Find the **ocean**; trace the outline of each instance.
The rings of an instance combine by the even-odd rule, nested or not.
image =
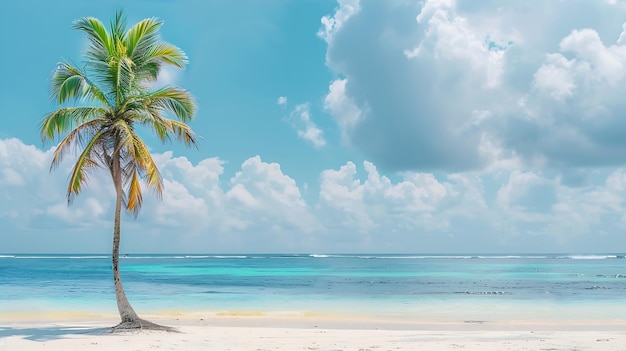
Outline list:
[[[406,319],[474,320],[554,319],[599,320],[623,319],[626,312],[626,261],[623,254],[595,255],[526,254],[522,255],[400,255],[377,254],[339,255],[304,254],[290,255],[251,254],[235,255],[166,255],[125,255],[120,262],[123,283],[129,299],[138,313],[158,313],[164,311],[206,311],[214,313],[238,313],[255,312],[282,315],[313,313],[360,316],[393,320]],[[116,313],[110,258],[106,255],[46,255],[0,254],[0,313],[80,312],[95,313]]]

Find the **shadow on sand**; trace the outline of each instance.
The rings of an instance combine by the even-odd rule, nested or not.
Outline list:
[[[57,327],[53,326],[49,327],[33,328],[26,328],[4,327],[0,327],[0,338],[15,336],[20,336],[27,340],[42,342],[66,338],[70,336],[89,335],[106,335],[111,333],[111,328],[101,327],[96,328],[90,327],[73,327],[61,326]]]

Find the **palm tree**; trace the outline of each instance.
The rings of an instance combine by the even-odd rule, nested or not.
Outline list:
[[[119,266],[120,218],[122,205],[132,215],[137,216],[142,204],[142,194],[140,179],[161,198],[163,183],[158,169],[146,146],[134,129],[138,126],[143,126],[154,132],[162,142],[174,139],[195,146],[196,142],[195,135],[186,123],[193,118],[196,108],[193,98],[186,90],[175,87],[154,88],[160,69],[165,65],[171,65],[183,69],[187,60],[186,55],[178,48],[160,39],[159,28],[164,23],[154,18],[144,19],[127,30],[123,11],[118,11],[108,31],[99,19],[86,16],[73,22],[73,28],[83,31],[88,37],[90,44],[84,56],[85,62],[82,69],[69,62],[59,63],[51,79],[52,96],[61,107],[45,117],[41,125],[41,134],[44,141],[64,137],[59,143],[52,160],[50,169],[54,170],[68,153],[76,153],[78,157],[70,175],[67,192],[68,206],[88,182],[88,176],[98,168],[107,169],[110,173],[116,194],[113,237],[112,265],[117,305],[122,322],[113,329],[144,328],[163,328],[139,318],[126,297],[120,277]]]

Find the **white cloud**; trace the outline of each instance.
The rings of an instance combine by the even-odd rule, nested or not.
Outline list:
[[[327,42],[331,41],[334,34],[341,29],[343,25],[347,22],[349,18],[359,12],[360,8],[360,0],[338,0],[338,5],[333,16],[323,16],[321,20],[322,28],[318,31],[318,35]]]
[[[325,98],[325,107],[335,118],[345,140],[360,150],[382,167],[403,170],[464,169],[482,167],[486,161],[478,148],[482,137],[479,128],[463,128],[473,117],[473,111],[490,110],[486,99],[479,96],[485,90],[493,91],[500,83],[503,57],[506,48],[487,41],[489,33],[457,14],[454,1],[442,2],[428,2],[433,9],[422,13],[419,22],[415,19],[421,9],[410,3],[369,2],[360,5],[360,10],[350,17],[349,25],[336,30],[328,46],[326,60],[328,67],[341,77],[333,81]],[[412,10],[417,12],[412,18],[407,16]]]
[[[258,156],[247,159],[233,176],[223,180],[225,162],[217,158],[208,158],[194,164],[184,157],[175,157],[169,152],[154,155],[163,175],[165,185],[162,202],[146,192],[142,211],[136,221],[125,215],[123,225],[124,251],[235,252],[377,251],[452,251],[457,250],[528,251],[547,250],[558,251],[579,248],[604,250],[626,241],[622,234],[626,209],[626,170],[618,169],[593,174],[593,182],[577,187],[566,186],[560,174],[502,168],[479,173],[445,174],[406,172],[389,176],[382,174],[374,164],[366,161],[359,167],[349,161],[339,168],[323,170],[320,175],[319,194],[305,199],[296,181],[283,172],[279,163],[266,163]],[[58,171],[48,174],[48,166],[53,150],[43,151],[14,139],[0,140],[0,174],[17,174],[23,183],[0,182],[0,217],[4,225],[0,235],[5,251],[58,251],[105,252],[109,250],[112,227],[113,196],[109,177],[104,172],[93,177],[88,189],[68,208],[64,192],[71,163],[63,164]],[[88,232],[91,240],[80,240]],[[601,233],[604,241],[596,240]]]
[[[316,228],[315,218],[309,211],[294,180],[282,173],[278,164],[262,162],[259,156],[244,161],[239,172],[224,184],[220,179],[224,162],[218,158],[207,158],[194,165],[184,157],[174,157],[171,152],[153,155],[164,177],[163,202],[148,192],[144,193],[144,205],[137,220],[124,216],[122,227],[129,245],[134,245],[135,250],[186,251],[209,250],[246,247],[246,233],[259,233],[255,240],[266,241],[268,251],[272,243],[277,243],[276,250],[281,251],[298,241],[280,243],[285,233],[308,233]],[[103,171],[93,174],[86,190],[68,207],[65,192],[67,188],[67,175],[71,168],[71,157],[52,173],[47,171],[54,149],[43,151],[14,139],[0,140],[0,174],[11,174],[0,182],[0,217],[6,224],[0,236],[0,240],[6,241],[4,235],[14,235],[17,231],[31,233],[11,244],[17,251],[27,252],[34,235],[56,238],[42,241],[50,244],[36,250],[61,250],[68,241],[77,246],[75,236],[89,232],[92,239],[83,245],[86,251],[108,251],[114,197],[109,176]],[[203,239],[209,232],[214,234]]]
[[[494,88],[500,84],[500,77],[503,71],[504,55],[506,48],[511,45],[510,40],[502,42],[494,41],[493,36],[490,32],[494,28],[489,28],[490,31],[485,31],[472,27],[466,18],[458,14],[456,10],[456,2],[452,0],[428,0],[416,18],[418,23],[428,25],[423,39],[415,49],[403,51],[407,58],[413,58],[423,55],[432,55],[439,60],[451,60],[450,64],[470,64],[472,70],[480,72],[483,77],[485,87]]]
[[[297,105],[290,114],[287,120],[297,132],[298,136],[318,148],[322,147],[327,144],[322,131],[312,120],[311,117],[310,107],[308,103]]]
[[[541,178],[531,172],[524,173],[516,170],[509,175],[509,182],[498,191],[497,196],[497,202],[499,206],[506,208],[514,206],[515,201],[527,193],[529,187],[535,184],[541,183]]]
[[[227,198],[235,201],[246,207],[251,208],[261,208],[261,203],[255,199],[253,195],[241,184],[236,184],[227,192]]]
[[[287,104],[288,98],[284,96],[280,96],[277,100],[277,104],[279,105],[283,105]]]
[[[105,208],[109,203],[100,203],[97,199],[92,196],[84,198],[80,205],[76,206],[69,206],[65,203],[60,202],[49,206],[45,209],[45,214],[62,221],[67,225],[71,226],[88,228],[92,226],[95,219],[102,219],[103,216],[108,208]]]
[[[547,55],[547,63],[543,64],[535,74],[535,86],[541,90],[548,93],[557,100],[573,96],[577,85],[599,85],[606,84],[610,87],[615,87],[624,77],[624,63],[626,63],[626,46],[616,45],[605,47],[596,31],[592,29],[583,29],[581,30],[574,30],[560,42],[559,48],[562,53]],[[576,57],[568,60],[563,54],[573,53]],[[623,31],[619,38],[622,38]]]
[[[548,94],[558,101],[572,96],[576,85],[574,81],[574,73],[572,72],[572,68],[576,64],[572,61],[568,60],[561,55],[556,55],[552,54],[547,56],[548,63],[541,66],[534,75],[534,84],[537,89]]]
[[[0,184],[7,185],[19,186],[24,185],[24,180],[20,174],[16,171],[12,169],[3,169],[2,172],[2,177],[0,177]]]
[[[360,108],[356,106],[352,99],[346,95],[345,88],[347,80],[345,79],[337,79],[330,84],[328,93],[324,99],[324,108],[332,114],[336,121],[342,132],[342,136],[346,141],[349,135],[362,118],[363,114]]]
[[[403,173],[403,180],[395,184],[387,176],[381,176],[373,164],[367,161],[363,164],[367,177],[363,182],[358,178],[356,166],[352,162],[348,162],[338,170],[326,170],[322,173],[319,207],[329,212],[324,215],[327,225],[332,227],[339,226],[353,227],[362,232],[378,230],[387,231],[421,230],[430,231],[440,231],[449,229],[453,217],[466,215],[485,205],[481,194],[474,191],[467,191],[468,187],[467,178],[456,175],[449,176],[445,183],[428,173]],[[458,206],[463,205],[466,195],[473,197],[471,208],[460,210]]]
[[[223,235],[251,231],[266,232],[268,227],[278,232],[290,231],[307,232],[315,228],[315,222],[307,211],[307,207],[294,180],[283,174],[278,163],[264,163],[258,155],[243,162],[240,169],[226,184],[219,180],[224,171],[222,159],[214,158],[202,160],[196,165],[191,164],[185,157],[174,157],[169,152],[155,156],[166,182],[163,199],[163,204],[155,203],[149,208],[144,208],[141,216],[152,216],[148,212],[155,211],[155,216],[162,223],[173,227],[180,226],[192,229],[185,231],[196,236],[216,229]]]
[[[496,201],[497,206],[491,212],[493,227],[501,231],[505,237],[518,237],[536,241],[535,237],[540,236],[542,241],[551,240],[560,245],[566,246],[573,242],[575,247],[582,241],[587,243],[577,248],[584,251],[607,244],[612,240],[621,240],[619,232],[622,224],[621,215],[626,208],[623,200],[626,190],[623,185],[624,171],[620,169],[607,173],[600,182],[583,187],[570,187],[562,183],[560,178],[536,173],[515,171],[511,172],[507,183],[502,185],[497,194]],[[598,240],[599,235],[603,236],[603,240]]]
[[[419,22],[424,22],[424,20],[434,16],[437,13],[443,12],[444,14],[449,11],[454,9],[456,6],[456,0],[427,0],[424,4],[419,14],[417,15],[416,20]]]
[[[54,148],[44,151],[30,145],[26,145],[18,139],[0,139],[0,219],[3,223],[3,228],[0,232],[0,239],[3,243],[3,249],[8,251],[11,246],[14,252],[29,252],[33,246],[39,251],[62,251],[66,246],[70,247],[88,230],[91,239],[84,245],[91,250],[97,250],[100,234],[109,227],[104,223],[109,223],[108,203],[112,198],[107,190],[110,185],[110,177],[101,177],[97,175],[90,177],[90,183],[74,201],[72,206],[68,207],[66,195],[68,176],[72,165],[68,162],[64,162],[50,174],[49,168]],[[61,240],[64,236],[68,240]]]
[[[585,167],[622,165],[626,163],[626,139],[618,137],[626,132],[626,125],[621,117],[626,113],[626,105],[619,92],[626,89],[626,40],[625,7],[604,3],[570,2],[547,0],[528,8],[522,1],[496,5],[492,2],[465,2],[450,0],[431,0],[418,4],[407,2],[359,2],[358,11],[344,9],[349,16],[326,16],[321,31],[327,41],[326,64],[339,78],[332,81],[325,99],[325,108],[334,118],[345,140],[379,165],[388,169],[426,171],[441,170],[451,172],[476,169],[490,169],[509,160],[528,167]],[[328,19],[337,17],[348,19],[338,26]],[[475,111],[484,111],[488,118],[477,119]],[[346,3],[338,2],[339,10]]]
[[[272,228],[272,230],[289,231],[296,233],[310,232],[315,226],[315,222],[308,209],[294,180],[281,172],[280,164],[263,162],[260,157],[256,156],[247,160],[242,164],[241,171],[237,172],[230,182],[233,186],[226,194],[227,198],[231,198],[238,203],[236,209],[240,222],[247,222],[246,227],[258,227],[259,224]]]
[[[609,47],[605,47],[596,31],[592,29],[584,29],[580,30],[575,30],[569,35],[562,40],[559,47],[562,52],[570,52],[575,53],[578,58],[584,62],[587,62],[595,73],[596,77],[589,77],[599,79],[605,81],[613,86],[619,82],[624,77],[624,61],[626,61],[626,47],[615,45]]]
[[[498,137],[505,147],[514,150],[527,159],[544,158],[543,164],[555,167],[576,167],[611,166],[624,164],[625,160],[626,142],[617,136],[626,132],[626,126],[621,117],[626,110],[626,105],[618,92],[626,88],[624,66],[626,62],[626,45],[620,44],[605,46],[596,29],[583,28],[573,30],[559,41],[559,53],[549,53],[534,74],[533,86],[535,90],[526,94],[524,111],[509,111],[504,129],[502,123],[498,126],[502,132]],[[614,30],[615,38],[619,34]],[[531,144],[527,140],[536,140]]]
[[[195,194],[190,191],[191,186],[182,183],[175,179],[165,179],[164,183],[163,204],[159,203],[154,204],[150,210],[144,209],[142,215],[149,216],[153,215],[157,223],[164,226],[170,230],[183,227],[187,229],[187,233],[196,235],[201,233],[209,227],[211,217],[206,216],[210,212],[210,208],[201,194]]]

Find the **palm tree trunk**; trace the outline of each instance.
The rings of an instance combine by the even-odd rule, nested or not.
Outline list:
[[[130,304],[125,294],[122,283],[119,270],[119,249],[121,233],[121,211],[123,196],[120,161],[119,158],[119,152],[115,152],[113,159],[113,179],[116,192],[116,200],[114,220],[113,246],[112,253],[112,265],[115,289],[117,305],[121,320],[121,324],[130,323],[137,323],[140,319]]]
[[[121,210],[123,199],[123,192],[120,159],[119,151],[114,151],[113,159],[112,176],[116,192],[116,202],[114,220],[114,225],[112,257],[112,265],[115,289],[117,305],[121,320],[119,324],[111,329],[114,331],[118,330],[139,329],[161,330],[175,332],[176,330],[170,327],[159,325],[140,318],[136,313],[130,304],[125,294],[122,283],[119,270],[119,250],[121,234]]]

